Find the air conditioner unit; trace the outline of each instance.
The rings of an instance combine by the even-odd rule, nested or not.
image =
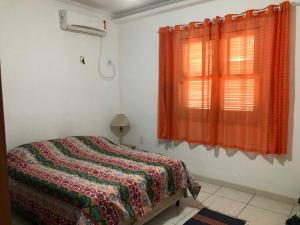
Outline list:
[[[95,36],[104,37],[106,36],[105,23],[104,21],[98,18],[81,14],[67,10],[63,9],[59,11],[60,25],[61,29],[67,31],[82,33],[91,35]]]

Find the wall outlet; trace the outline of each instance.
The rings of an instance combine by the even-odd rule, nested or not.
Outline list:
[[[143,145],[144,143],[144,139],[141,135],[139,138],[139,143]]]

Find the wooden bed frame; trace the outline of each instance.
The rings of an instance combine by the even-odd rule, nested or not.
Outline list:
[[[10,198],[8,186],[7,168],[6,151],[5,129],[4,119],[2,90],[1,73],[1,64],[0,66],[0,212],[1,224],[8,225],[12,224],[11,223],[11,213]]]

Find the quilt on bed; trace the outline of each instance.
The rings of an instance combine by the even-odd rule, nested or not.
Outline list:
[[[80,136],[26,144],[16,148],[8,154],[9,175],[11,179],[58,199],[62,200],[78,209],[92,224],[118,225],[120,220],[133,224],[151,212],[154,205],[180,190],[189,188],[190,192],[195,196],[200,191],[200,187],[186,169],[182,162],[173,158],[157,154],[121,147],[102,137]],[[29,208],[34,206],[30,203],[30,196],[26,196]]]

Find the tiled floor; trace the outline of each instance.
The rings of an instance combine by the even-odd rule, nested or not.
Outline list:
[[[300,211],[300,207],[299,206],[277,201],[228,188],[202,182],[201,181],[202,191],[196,200],[194,200],[190,197],[181,201],[180,207],[173,206],[168,209],[147,223],[146,225],[182,225],[195,214],[204,206],[231,216],[238,217],[246,220],[248,225],[284,225],[287,218],[292,215]],[[27,222],[23,218],[18,215],[14,215],[13,221],[13,225],[31,225]]]

